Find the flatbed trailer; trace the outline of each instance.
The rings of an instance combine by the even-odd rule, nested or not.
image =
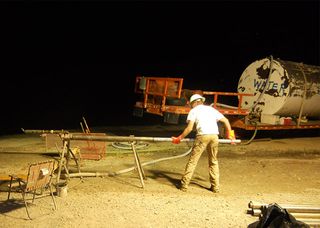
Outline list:
[[[297,118],[290,118],[290,121],[286,121],[282,123],[277,123],[271,124],[261,123],[260,119],[252,115],[251,110],[242,108],[241,104],[244,97],[249,96],[253,96],[253,94],[243,93],[209,91],[185,89],[183,87],[183,78],[159,77],[153,77],[137,76],[135,83],[135,92],[138,96],[138,100],[135,102],[133,116],[143,117],[143,113],[147,113],[164,117],[163,118],[166,123],[178,124],[180,115],[187,115],[190,110],[189,100],[190,96],[196,93],[206,97],[206,104],[214,107],[228,118],[232,127],[247,130],[278,130],[301,129],[316,129],[320,128],[320,120],[304,120]],[[237,98],[238,102],[237,106],[233,106],[219,103],[219,98],[224,96],[232,96]]]

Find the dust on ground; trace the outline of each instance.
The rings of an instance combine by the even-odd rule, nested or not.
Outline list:
[[[205,152],[199,161],[189,188],[185,194],[176,188],[183,173],[188,156],[178,156],[189,150],[191,144],[183,143],[176,145],[169,142],[160,142],[146,143],[145,147],[137,149],[142,164],[151,163],[143,166],[146,178],[143,189],[136,169],[114,176],[107,175],[95,177],[71,178],[68,183],[67,197],[56,197],[58,209],[54,211],[51,197],[43,197],[35,199],[35,205],[30,205],[30,213],[34,220],[28,219],[20,194],[15,193],[11,196],[16,200],[6,201],[8,181],[0,181],[0,227],[245,227],[259,219],[247,213],[249,201],[256,201],[265,203],[306,204],[320,205],[320,137],[300,137],[295,138],[259,139],[246,146],[245,141],[237,145],[229,145],[221,144],[219,148],[219,156],[221,193],[215,194],[209,191],[207,156]],[[26,174],[29,163],[49,159],[58,160],[58,154],[46,150],[44,139],[36,134],[17,134],[19,135],[1,136],[0,141],[0,178],[9,174]],[[130,169],[135,167],[133,152],[127,149],[116,148],[113,143],[107,142],[106,156],[99,161],[89,160],[80,160],[80,168],[82,173],[112,173]],[[176,134],[180,129],[170,129],[166,126],[128,126],[124,127],[103,127],[95,130],[110,135],[138,135],[167,137]],[[76,173],[77,169],[74,162],[70,162],[69,171]],[[161,158],[161,162],[152,162]],[[180,157],[172,160],[172,156]]]

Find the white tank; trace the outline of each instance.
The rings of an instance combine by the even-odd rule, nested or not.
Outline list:
[[[238,83],[238,92],[253,94],[253,96],[244,96],[241,104],[243,108],[252,110],[252,112],[259,114],[267,114],[283,116],[299,116],[300,109],[302,112],[302,116],[320,118],[320,66],[314,66],[276,59],[276,60],[271,57],[255,61],[246,68],[242,74]]]

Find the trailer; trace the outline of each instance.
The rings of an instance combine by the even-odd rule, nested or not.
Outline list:
[[[162,116],[165,123],[178,124],[182,117],[186,116],[190,110],[189,99],[193,94],[198,93],[206,98],[206,104],[212,106],[218,110],[228,118],[232,127],[247,130],[278,130],[301,129],[316,129],[320,128],[320,67],[276,59],[275,61],[272,56],[270,57],[255,61],[246,68],[239,80],[237,92],[223,92],[188,89],[183,88],[183,78],[143,76],[137,76],[135,83],[135,92],[138,96],[134,107],[133,116],[143,117],[144,113],[148,113],[154,115]],[[220,102],[226,96],[237,98],[237,105],[231,105]]]

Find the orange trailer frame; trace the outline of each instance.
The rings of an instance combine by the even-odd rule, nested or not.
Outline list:
[[[142,117],[144,112],[165,117],[164,118],[164,122],[173,123],[178,123],[179,119],[179,115],[187,115],[191,108],[188,101],[191,95],[197,93],[207,97],[213,97],[213,103],[209,104],[228,117],[233,128],[240,128],[246,130],[276,130],[299,129],[315,129],[320,128],[320,121],[316,120],[310,121],[306,123],[299,121],[287,125],[271,124],[266,124],[250,119],[250,110],[241,108],[242,100],[244,96],[253,96],[253,94],[238,93],[230,92],[222,92],[197,90],[183,89],[183,78],[159,77],[155,77],[137,76],[135,83],[135,93],[140,96],[134,105],[134,111],[133,115]],[[237,106],[229,106],[218,103],[218,98],[223,96],[234,96],[238,98],[238,102]]]

